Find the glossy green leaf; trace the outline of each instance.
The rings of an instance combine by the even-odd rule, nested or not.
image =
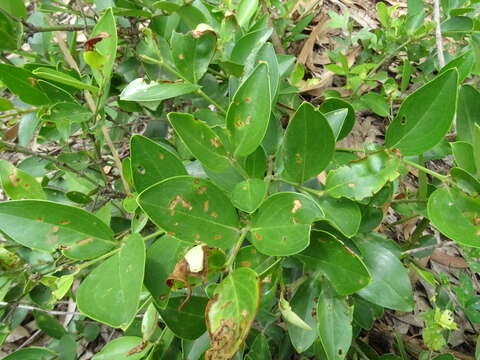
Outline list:
[[[21,18],[25,19],[27,16],[27,12],[24,0],[7,0],[9,1],[4,1],[0,2],[0,8],[4,10],[11,15]]]
[[[194,118],[192,115],[184,113],[169,113],[168,118],[173,127],[191,153],[203,164],[214,171],[221,171],[226,169],[230,164],[227,152],[219,136],[203,122]]]
[[[450,169],[450,175],[455,183],[460,189],[473,196],[477,196],[480,192],[480,181],[476,178],[470,173],[461,168],[455,167]]]
[[[78,208],[54,202],[39,200],[19,200],[0,203],[0,230],[18,243],[36,250],[51,252],[58,248],[63,249],[63,253],[68,257],[76,259],[85,259],[97,257],[105,253],[115,245],[111,229],[92,214]]]
[[[336,140],[337,140],[343,127],[348,115],[348,111],[347,107],[342,109],[335,110],[325,113],[324,114],[324,115],[330,125]]]
[[[110,80],[112,73],[114,64],[116,59],[118,38],[117,33],[117,28],[115,19],[112,8],[108,8],[100,18],[90,34],[90,38],[94,37],[102,33],[107,33],[108,37],[104,38],[99,42],[95,44],[95,50],[105,58],[105,62],[100,69],[92,68],[92,72],[98,84],[103,88],[105,88]]]
[[[480,199],[468,196],[459,190],[452,188],[445,187],[437,189],[429,198],[428,203],[428,216],[436,228],[446,236],[462,245],[476,247],[480,247],[480,224],[477,222],[480,217]]]
[[[48,103],[51,101],[47,96],[39,87],[31,72],[21,68],[5,64],[0,64],[0,80],[8,87],[10,91],[17,95],[21,100],[28,104],[37,105],[43,105]]]
[[[238,217],[229,199],[214,185],[209,180],[187,176],[181,176],[168,179],[150,187],[140,194],[138,200],[141,207],[158,226],[179,239],[193,243],[202,242],[215,247],[227,248],[232,246],[238,238]]]
[[[57,358],[58,354],[51,350],[47,348],[37,347],[29,347],[14,352],[10,354],[3,358],[3,360],[52,360]]]
[[[289,336],[293,346],[298,353],[301,353],[307,350],[314,342],[317,337],[317,321],[315,317],[316,307],[316,302],[320,293],[320,284],[318,279],[307,279],[298,289],[295,293],[290,303],[293,311],[310,326],[311,330],[303,329],[287,322]]]
[[[45,67],[37,67],[32,73],[36,76],[44,79],[53,81],[70,86],[75,88],[87,90],[96,93],[100,90],[98,88],[90,84],[85,83],[67,74]]]
[[[263,333],[259,333],[256,337],[251,346],[249,352],[245,358],[245,360],[272,360],[271,350],[270,352],[269,342],[267,338]]]
[[[22,25],[18,22],[15,21],[5,14],[0,11],[0,36],[2,40],[0,44],[0,50],[5,51],[10,51],[15,50],[20,47],[20,39],[23,34],[22,29]],[[8,3],[8,1],[4,1],[1,3]]]
[[[457,57],[449,62],[441,69],[440,74],[449,70],[449,69],[456,68],[459,76],[458,80],[460,84],[469,76],[471,72],[474,65],[475,58],[472,50],[467,52]]]
[[[149,102],[160,101],[171,98],[176,97],[190,93],[200,89],[200,86],[194,84],[178,82],[161,82],[153,81],[149,83],[140,78],[131,82],[125,87],[120,95],[121,100],[144,102]]]
[[[145,356],[149,351],[152,345],[148,343],[143,348],[142,343],[142,337],[127,336],[123,336],[115,339],[109,342],[103,347],[101,351],[93,356],[92,360],[137,360],[144,359]]]
[[[256,151],[251,154],[245,159],[245,163],[244,168],[249,177],[254,178],[260,179],[264,179],[267,168],[267,158],[264,149],[260,145]]]
[[[144,281],[146,288],[150,291],[152,298],[156,305],[163,308],[167,304],[170,293],[170,288],[166,282],[168,278],[172,273],[177,263],[185,254],[192,245],[190,242],[183,241],[171,236],[165,235],[150,246],[147,250],[146,257],[145,276]]]
[[[206,354],[206,358],[213,359],[222,357],[227,358],[231,358],[237,351],[245,339],[255,318],[260,301],[260,281],[256,273],[252,270],[248,268],[239,268],[230,273],[216,288],[213,297],[209,302],[205,313],[208,331],[210,336],[212,345]]]
[[[148,138],[140,135],[135,135],[131,137],[130,147],[131,149],[131,164],[133,181],[136,189],[139,192],[154,184],[163,180],[175,176],[184,175],[188,174],[179,158],[171,151],[167,147]]]
[[[368,269],[360,258],[351,250],[329,233],[321,231],[312,231],[310,244],[308,248],[296,256],[310,269],[316,272],[319,271],[324,274],[329,279],[337,294],[342,295],[350,295],[367,286],[371,279]]]
[[[85,280],[79,286],[76,299],[80,311],[89,317],[113,327],[127,328],[136,314],[143,282],[145,262],[145,247],[143,238],[137,234],[127,237],[120,251],[103,262],[89,274]]]
[[[480,112],[480,92],[470,85],[463,85],[460,89],[458,99],[458,108],[456,120],[457,132],[457,140],[472,143],[473,139],[473,134],[474,124],[480,124],[480,118],[477,116]]]
[[[271,105],[270,100],[270,91],[268,69],[268,65],[261,62],[239,88],[235,94],[228,110],[226,119],[227,127],[231,133],[234,146],[235,146],[235,156],[245,156],[250,154],[255,151],[262,141],[267,129],[270,116]]]
[[[290,304],[281,295],[279,302],[279,308],[283,318],[290,324],[305,330],[312,330],[312,328],[297,314],[293,311]]]
[[[184,78],[193,83],[196,83],[200,80],[207,70],[216,48],[216,34],[211,30],[203,30],[199,29],[185,34],[174,32],[171,39],[171,48],[173,61],[177,70]]]
[[[337,140],[340,140],[348,135],[353,128],[355,121],[355,112],[353,108],[350,104],[343,100],[338,98],[328,98],[322,103],[320,107],[320,111],[325,114],[337,110],[344,109],[348,109],[348,114],[345,119],[337,137]]]
[[[58,103],[53,106],[49,109],[49,113],[42,116],[42,119],[48,118],[48,121],[55,122],[81,123],[89,120],[93,117],[93,113],[87,108],[76,103],[68,102],[64,102],[62,103]]]
[[[473,30],[474,24],[473,20],[469,17],[465,16],[453,16],[448,19],[441,24],[441,31],[443,35],[450,36],[457,34],[465,33],[469,33]]]
[[[325,116],[314,108],[310,103],[304,102],[291,119],[287,128],[283,145],[283,160],[285,168],[284,176],[288,179],[301,184],[305,181],[317,175],[327,167],[333,156],[335,149],[335,138],[332,130]]]
[[[35,318],[35,322],[38,329],[39,329],[49,336],[57,339],[61,339],[67,332],[63,326],[59,322],[59,321],[52,316],[42,311],[34,310],[33,314]]]
[[[371,284],[361,290],[357,293],[366,300],[378,305],[391,309],[402,311],[411,311],[413,304],[412,290],[407,270],[395,254],[386,245],[385,240],[380,234],[372,233],[369,235],[363,235],[354,239],[357,246],[361,252],[362,258],[368,269],[372,278]]]
[[[458,141],[453,143],[450,143],[454,157],[455,161],[458,166],[471,174],[476,174],[477,172],[475,160],[474,155],[474,148],[470,143],[462,141]]]
[[[345,358],[352,341],[352,330],[353,308],[347,304],[346,299],[337,295],[331,286],[328,282],[324,282],[322,288],[318,301],[317,311],[318,329],[318,334],[326,356],[328,360],[340,360]]]
[[[0,179],[3,190],[12,200],[27,199],[41,199],[45,200],[46,196],[39,182],[33,177],[24,171],[17,168],[8,162],[0,159]]]
[[[348,164],[331,171],[328,173],[325,188],[326,193],[334,198],[345,197],[354,200],[359,201],[376,193],[388,182],[396,179],[399,175],[398,169],[400,164],[400,160],[398,156],[388,151],[381,151],[366,155],[364,159],[353,161]]]
[[[154,333],[158,328],[158,313],[153,303],[150,303],[145,312],[142,321],[142,326],[141,326],[143,341],[147,341],[152,337]]]
[[[233,65],[240,67],[240,70],[238,76],[239,78],[243,74],[243,78],[250,75],[251,71],[255,65],[256,60],[258,53],[270,37],[272,33],[272,28],[263,28],[263,29],[252,31],[241,37],[235,44],[231,52],[230,59]]]
[[[251,232],[252,235],[250,240],[257,250],[267,255],[274,256],[286,256],[298,253],[308,246],[311,226],[314,221],[323,217],[323,212],[312,199],[302,194],[290,192],[288,193],[276,193],[265,200],[258,211],[253,218]]]
[[[253,69],[256,63],[266,62],[268,65],[269,76],[270,86],[270,92],[272,105],[277,95],[280,79],[280,71],[277,54],[276,53],[274,47],[270,42],[266,42],[259,50],[255,60],[251,66],[245,66],[245,72],[250,73]],[[246,77],[248,73],[244,73],[244,77]]]
[[[432,148],[442,140],[449,130],[456,111],[458,74],[456,70],[452,69],[440,75],[408,96],[403,102],[396,116],[387,129],[385,143],[387,147],[394,148],[399,148],[403,155],[418,155]]]
[[[177,336],[183,339],[188,339],[193,340],[198,338],[206,331],[205,320],[205,313],[208,299],[203,297],[193,296],[180,308],[181,304],[186,300],[184,297],[171,297],[165,309],[158,309],[163,320],[171,331]]]
[[[370,92],[363,95],[360,99],[364,106],[372,110],[373,112],[382,117],[387,117],[390,112],[390,105],[385,97],[377,93],[374,92]]]
[[[347,237],[352,237],[358,232],[362,218],[362,215],[359,207],[356,202],[346,198],[335,198],[328,196],[323,196],[314,199],[325,214],[325,220],[331,225],[340,231],[344,235]]]
[[[258,208],[265,197],[267,193],[268,188],[268,184],[264,180],[256,179],[248,179],[241,182],[236,185],[232,193],[232,201],[234,206],[239,209],[248,213],[252,213]]]
[[[258,6],[258,0],[241,0],[239,4],[238,5],[236,14],[238,23],[241,27],[245,27],[249,24],[250,20],[257,10]]]

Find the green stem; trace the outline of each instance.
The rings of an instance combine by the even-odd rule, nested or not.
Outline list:
[[[416,39],[411,38],[406,41],[393,50],[393,51],[386,54],[384,56],[377,64],[374,68],[371,69],[367,76],[368,77],[370,77],[374,75],[383,65],[386,62],[394,56],[401,50],[411,42]]]
[[[38,107],[34,107],[36,108],[32,108],[23,110],[20,109],[15,112],[7,112],[3,114],[0,115],[0,118],[16,117],[20,115],[21,115],[38,111],[39,109]]]
[[[163,61],[144,55],[140,55],[140,58],[149,61],[153,62],[161,66],[171,73],[172,74],[186,82],[190,83],[191,82],[187,79],[168,64]],[[226,114],[226,113],[225,109],[214,100],[206,94],[201,90],[197,90],[197,94],[205,99],[212,104],[224,115]]]
[[[444,182],[448,181],[449,177],[445,175],[442,175],[438,173],[416,163],[405,159],[403,159],[403,162],[425,173],[437,178],[438,179]]]
[[[163,230],[159,230],[153,233],[143,237],[144,241],[145,241],[155,238],[164,233],[166,232]]]
[[[234,261],[249,230],[249,229],[245,228],[241,230],[241,232],[239,238],[236,243],[230,254],[228,259],[225,265],[225,267],[230,273],[232,270],[232,266]]]
[[[427,176],[425,172],[420,172],[418,178],[418,184],[417,199],[421,200],[425,200],[427,199],[428,185],[428,180]],[[423,155],[419,155],[418,162],[419,160],[419,164],[423,166],[425,164]]]

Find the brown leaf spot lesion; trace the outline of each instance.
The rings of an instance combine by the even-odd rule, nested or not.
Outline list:
[[[214,236],[214,240],[218,240],[217,241],[221,239],[222,239],[222,235],[218,234],[217,234],[215,235]]]
[[[199,195],[200,194],[204,194],[206,191],[207,190],[205,186],[200,186],[202,187],[199,187],[197,191]]]
[[[245,124],[248,125],[251,123],[252,117],[251,115],[248,115],[245,121]]]
[[[180,195],[179,194],[172,200],[171,200],[168,206],[169,212],[170,212],[170,216],[174,216],[175,211],[175,207],[180,204],[183,207],[189,210],[190,211],[192,210],[192,206],[191,203],[186,200]]]
[[[160,160],[164,160],[165,156],[163,153],[160,153],[159,156]]]
[[[62,220],[58,223],[61,225],[68,225],[70,222],[70,220],[64,219],[66,220]]]
[[[245,102],[248,103],[252,102],[251,101],[251,97],[249,96],[248,96],[245,98]]]
[[[17,175],[17,170],[18,169],[14,168],[12,173],[9,176],[9,180],[11,184],[13,187],[17,187],[19,185],[20,181],[20,179]]]
[[[243,309],[241,313],[241,316],[245,318],[246,316],[247,318],[248,313],[247,309]]]
[[[263,239],[263,238],[260,233],[256,232],[255,231],[255,236],[258,241],[264,240]]]
[[[203,208],[204,212],[208,212],[209,208],[209,200],[205,200],[204,203]]]
[[[133,355],[137,353],[139,353],[144,350],[148,343],[149,342],[143,341],[139,344],[139,345],[135,347],[128,351],[127,356],[129,356]]]
[[[237,341],[237,332],[236,325],[233,319],[229,318],[230,319],[220,319],[220,326],[210,335],[211,339],[211,345],[210,349],[206,352],[205,356],[205,360],[229,360],[233,356],[232,352],[232,348],[234,348]],[[233,349],[234,352],[237,349]]]
[[[296,153],[295,156],[295,162],[298,164],[302,163],[302,158],[300,153]]]
[[[75,243],[78,245],[83,245],[89,243],[93,241],[93,238],[91,237],[87,237],[87,238],[80,240]]]
[[[37,217],[37,219],[36,220],[40,222],[44,222],[45,218],[44,220],[44,217]]]
[[[216,218],[218,217],[218,214],[217,213],[213,211],[213,212],[210,213],[210,216]]]
[[[55,225],[54,224],[51,228],[51,232],[54,233],[58,232],[60,228],[59,226]]]
[[[218,137],[212,137],[210,140],[211,144],[216,148],[219,148],[221,145]]]
[[[303,208],[303,206],[300,200],[296,199],[293,202],[293,206],[291,212],[293,214],[294,214],[299,210],[302,208]]]
[[[241,266],[246,267],[250,267],[251,265],[252,264],[248,261],[241,261],[240,264]]]

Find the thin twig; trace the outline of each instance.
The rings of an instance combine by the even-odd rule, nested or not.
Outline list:
[[[440,68],[443,68],[445,65],[445,59],[443,51],[443,41],[441,31],[441,25],[440,4],[440,0],[433,0],[433,15],[434,21],[436,25],[435,34],[436,39],[437,55]]]
[[[48,310],[41,308],[25,304],[20,304],[10,303],[2,301],[0,301],[0,306],[7,306],[11,305],[16,307],[19,308],[29,310],[35,310],[53,315],[82,315],[81,313],[77,312],[62,311],[52,310]]]
[[[404,251],[402,254],[403,255],[409,255],[424,251],[435,249],[439,249],[445,247],[450,246],[455,244],[455,242],[451,241],[447,241],[449,242],[438,243],[431,245],[420,247]]]

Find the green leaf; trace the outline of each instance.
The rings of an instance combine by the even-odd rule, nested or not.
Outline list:
[[[339,98],[328,98],[322,103],[320,107],[320,111],[324,114],[337,110],[342,109],[348,109],[348,114],[338,135],[336,140],[340,140],[348,135],[353,128],[355,121],[355,112],[353,108],[350,104]]]
[[[458,73],[454,68],[438,76],[433,80],[420,88],[406,98],[400,108],[397,115],[387,129],[385,143],[387,147],[394,148],[399,148],[403,155],[418,155],[432,148],[441,141],[449,130],[456,110]]]
[[[324,114],[333,131],[335,138],[335,140],[338,140],[338,138],[348,115],[348,110],[349,109],[345,108],[344,109],[340,109],[331,111]]]
[[[92,72],[98,84],[105,89],[109,84],[116,58],[118,37],[117,36],[117,28],[115,19],[112,8],[108,8],[98,21],[91,33],[89,38],[93,38],[101,33],[107,33],[108,37],[104,38],[95,45],[95,50],[105,57],[105,62],[101,68],[101,69],[92,68]]]
[[[460,84],[464,81],[466,77],[470,75],[471,72],[474,65],[475,58],[472,50],[465,53],[452,60],[443,67],[440,72],[441,73],[445,72],[450,69],[455,68],[457,69],[459,76],[458,80]]]
[[[469,194],[473,196],[477,196],[480,192],[480,181],[476,178],[470,173],[458,167],[450,168],[450,175],[457,186],[464,191]]]
[[[0,159],[0,179],[3,190],[12,200],[27,199],[40,199],[45,200],[46,196],[39,182],[32,176],[22,170],[17,168],[8,162]]]
[[[191,243],[183,241],[171,236],[166,235],[159,239],[147,249],[144,284],[146,288],[150,291],[153,300],[158,307],[164,308],[169,300],[170,288],[166,282],[168,278],[172,273],[177,263],[185,254],[192,245]]]
[[[223,357],[226,358],[232,358],[239,348],[245,339],[255,318],[260,301],[260,281],[256,273],[252,270],[248,268],[239,268],[230,273],[216,288],[213,297],[209,302],[205,313],[206,315],[207,328],[211,339],[212,346],[207,352],[205,358],[214,359]]]
[[[381,235],[374,233],[354,238],[355,244],[361,252],[362,258],[368,269],[372,278],[370,285],[365,288],[361,289],[358,293],[361,297],[375,304],[391,309],[408,312],[412,310],[413,303],[412,290],[407,270],[402,264],[395,254],[386,245],[385,240]]]
[[[234,206],[239,209],[248,213],[252,213],[258,208],[265,197],[267,193],[268,188],[268,184],[264,181],[259,179],[248,179],[241,182],[236,185],[232,193],[232,201]]]
[[[171,151],[167,147],[148,138],[140,135],[133,135],[130,142],[131,154],[131,164],[133,181],[137,191],[140,192],[152,185],[166,179],[175,176],[184,175],[188,174],[179,158]]]
[[[323,212],[312,199],[302,194],[290,192],[286,193],[276,193],[265,200],[258,211],[253,218],[251,232],[252,235],[250,240],[257,250],[267,255],[274,256],[286,256],[295,254],[303,250],[308,246],[311,226],[314,220],[318,219],[323,217]]]
[[[145,262],[145,247],[143,238],[138,233],[127,237],[120,251],[103,262],[89,274],[85,280],[79,286],[76,299],[80,311],[89,317],[113,327],[127,328],[136,314],[143,282]]]
[[[287,128],[283,145],[283,160],[285,168],[285,175],[288,179],[301,184],[305,181],[317,175],[328,166],[333,156],[335,149],[335,138],[332,130],[325,116],[318,111],[308,102],[304,102],[291,119]]]
[[[331,286],[328,282],[324,282],[318,301],[317,313],[318,329],[318,334],[328,360],[339,360],[344,359],[350,347],[352,339],[352,330],[353,308],[347,304],[346,299],[337,295]]]
[[[204,30],[195,30],[186,34],[182,34],[174,32],[171,39],[171,48],[173,61],[178,72],[186,79],[192,83],[197,83],[205,73],[215,52],[217,39],[215,33],[210,29]]]
[[[474,22],[470,17],[466,16],[453,16],[448,19],[441,24],[441,31],[443,35],[450,36],[457,34],[468,33],[472,31],[474,26]]]
[[[35,76],[41,78],[53,81],[80,89],[88,90],[94,92],[92,93],[96,93],[100,90],[98,88],[90,84],[85,83],[71,76],[61,72],[45,67],[39,67],[32,71]]]
[[[301,253],[296,256],[310,269],[316,272],[319,271],[324,274],[329,279],[337,294],[342,295],[349,295],[354,293],[368,285],[371,279],[368,269],[359,257],[351,250],[329,233],[321,231],[313,231],[311,237],[310,246]]]
[[[66,102],[58,103],[49,108],[49,113],[42,116],[42,120],[48,119],[48,121],[59,123],[59,122],[72,123],[80,123],[85,122],[89,120],[93,117],[93,113],[86,108],[76,103]]]
[[[380,190],[387,182],[392,181],[399,176],[398,170],[400,163],[400,158],[391,152],[385,150],[365,155],[367,156],[360,160],[353,161],[348,165],[342,166],[328,173],[325,188],[326,193],[334,198],[345,197],[354,200],[359,201],[374,194]]]
[[[255,151],[262,141],[267,129],[271,110],[270,93],[268,66],[266,63],[260,63],[251,74],[239,88],[235,94],[228,110],[226,119],[227,127],[231,132],[233,143],[235,146],[235,156],[245,156]]]
[[[25,348],[14,352],[3,358],[3,360],[52,360],[57,358],[58,354],[51,350],[46,348],[38,347],[28,347],[30,348]]]
[[[230,164],[227,152],[219,136],[203,122],[194,118],[192,115],[183,113],[169,113],[168,118],[172,126],[190,152],[203,164],[214,171],[224,171]]]
[[[109,342],[104,346],[100,352],[93,356],[92,360],[138,360],[143,359],[149,352],[152,345],[151,343],[147,343],[143,348],[141,337],[127,336],[123,336],[115,339]]]
[[[476,174],[477,172],[474,155],[474,150],[473,146],[469,143],[464,141],[458,141],[456,142],[450,143],[454,157],[455,161],[458,166],[471,174]]]
[[[9,51],[15,50],[21,46],[20,41],[23,34],[22,27],[20,23],[15,21],[2,12],[0,10],[0,38],[3,40],[0,44],[0,50],[4,50]],[[9,1],[3,1],[0,5],[6,3]]]
[[[480,199],[468,196],[459,190],[452,188],[445,187],[437,189],[429,198],[428,203],[428,216],[436,228],[446,236],[462,245],[476,247],[480,247],[480,227],[478,220],[480,217]]]
[[[315,200],[324,213],[325,215],[325,220],[347,237],[352,237],[358,232],[362,218],[362,215],[359,207],[356,202],[353,201],[346,198],[335,198],[328,196],[316,197]]]
[[[259,333],[256,337],[253,343],[250,348],[249,354],[245,357],[245,360],[271,360],[272,358],[267,337],[263,333]]]
[[[480,118],[477,116],[480,112],[480,91],[469,85],[464,85],[459,89],[458,104],[458,108],[456,120],[457,132],[457,140],[472,143],[473,140],[474,124],[480,124]]]
[[[0,64],[0,80],[8,87],[10,91],[17,95],[20,99],[26,103],[34,105],[42,105],[47,104],[51,101],[39,87],[32,73],[19,67],[5,64]]]
[[[309,279],[302,284],[295,293],[290,303],[293,311],[311,327],[311,330],[306,330],[292,324],[287,323],[289,337],[295,349],[298,353],[302,353],[308,349],[314,342],[317,337],[317,321],[315,317],[316,302],[320,293],[320,284],[318,279]]]
[[[206,330],[205,321],[205,315],[208,299],[203,297],[193,296],[184,304],[183,308],[181,305],[186,299],[182,297],[172,297],[169,301],[165,309],[159,309],[160,314],[165,323],[172,332],[177,336],[184,339],[194,340],[201,336]]]
[[[65,256],[75,259],[85,259],[94,258],[105,253],[115,245],[112,230],[95,216],[81,209],[67,205],[41,200],[18,200],[0,203],[0,230],[17,242],[32,249],[43,251],[52,252],[58,248],[62,249]]]
[[[128,84],[122,91],[120,95],[121,100],[144,102],[154,102],[176,97],[193,92],[201,88],[200,86],[194,84],[178,82],[173,83],[171,82],[167,82],[153,81],[149,83],[140,78],[138,78]]]
[[[139,204],[153,222],[173,236],[185,241],[193,243],[202,242],[214,247],[228,248],[234,245],[239,235],[238,228],[238,217],[229,199],[214,185],[209,180],[187,176],[180,176],[165,180],[148,188],[140,194],[138,200]]]
[[[383,117],[387,117],[390,112],[390,105],[385,97],[377,93],[373,92],[369,92],[361,97],[360,100],[364,105],[378,115]]]
[[[425,5],[423,0],[408,0],[408,12],[405,26],[407,33],[412,34],[421,26],[423,25],[425,13]]]
[[[237,7],[236,13],[237,21],[240,26],[241,27],[245,27],[249,24],[250,20],[257,10],[258,8],[258,0],[241,0]]]
[[[57,339],[61,339],[67,332],[63,326],[59,323],[57,319],[46,313],[38,310],[34,310],[33,313],[35,320],[36,325],[38,329],[39,329],[49,336]]]
[[[0,2],[0,8],[4,10],[11,15],[15,17],[18,17],[24,19],[27,17],[27,12],[24,0],[7,0],[9,1],[4,1]]]

